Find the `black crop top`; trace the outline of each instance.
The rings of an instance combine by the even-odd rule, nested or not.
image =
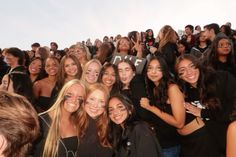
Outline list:
[[[200,92],[198,88],[190,87],[192,86],[188,86],[186,87],[186,91],[187,97],[186,95],[185,101],[199,108],[203,108],[201,109],[205,108],[200,102]],[[186,110],[186,115],[185,124],[187,124],[194,120],[197,117],[193,115],[194,114],[188,113]]]

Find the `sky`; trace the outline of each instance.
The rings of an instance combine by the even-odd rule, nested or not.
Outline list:
[[[17,47],[24,50],[28,50],[31,49],[31,44],[37,42],[44,46],[49,46],[50,42],[54,41],[58,43],[59,49],[63,49],[79,41],[86,41],[89,37],[92,42],[97,38],[102,39],[105,35],[110,36],[116,36],[118,33],[124,36],[131,31],[144,31],[150,28],[152,28],[156,37],[161,27],[167,24],[172,26],[176,31],[184,29],[185,25],[190,24],[194,26],[199,25],[202,27],[207,24],[212,23],[217,23],[220,25],[230,22],[232,23],[232,28],[236,29],[236,11],[235,13],[236,4],[236,0],[198,0],[194,1],[184,0],[6,0],[0,0],[0,48]]]

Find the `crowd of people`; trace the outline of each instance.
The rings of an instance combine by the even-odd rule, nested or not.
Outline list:
[[[92,44],[90,40],[78,42],[60,51],[56,42],[50,42],[50,48],[42,46],[38,43],[32,43],[30,51],[24,51],[16,47],[4,48],[0,54],[0,155],[7,157],[29,156],[36,157],[139,157],[147,156],[152,157],[232,157],[236,156],[235,146],[236,118],[236,31],[231,28],[231,24],[227,23],[221,26],[215,23],[205,25],[203,29],[199,26],[186,25],[184,34],[180,36],[171,26],[166,25],[161,28],[155,39],[153,29],[148,29],[144,32],[132,31],[125,36],[118,35],[114,38],[105,36],[102,41],[98,39]]]

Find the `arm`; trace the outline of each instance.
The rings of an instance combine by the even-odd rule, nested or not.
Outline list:
[[[172,111],[173,115],[171,115],[162,111],[158,108],[149,104],[149,100],[146,98],[142,98],[140,101],[141,106],[146,109],[152,112],[164,121],[169,124],[175,127],[180,129],[181,128],[184,126],[185,118],[184,98],[183,95],[177,85],[170,85],[168,91],[168,95]]]
[[[236,151],[236,146],[235,148],[236,144],[236,121],[235,121],[231,123],[228,128],[227,132],[227,136],[226,151],[226,157],[235,157]]]

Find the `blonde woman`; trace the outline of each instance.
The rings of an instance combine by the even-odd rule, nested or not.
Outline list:
[[[74,52],[71,54],[75,55],[81,64],[82,69],[86,63],[91,59],[91,55],[89,51],[88,47],[79,42],[75,45]]]
[[[88,86],[89,85],[96,83],[98,79],[98,77],[100,73],[102,66],[99,60],[95,59],[93,59],[91,60],[85,64],[85,65],[83,69],[83,74],[82,72],[81,80],[85,82]]]
[[[38,142],[35,146],[34,153],[34,157],[77,157],[78,143],[78,134],[80,127],[77,126],[78,122],[79,116],[82,112],[80,111],[82,110],[81,106],[84,102],[86,94],[86,88],[84,84],[79,80],[75,79],[66,83],[61,90],[58,96],[56,101],[50,109],[45,112],[40,114],[39,117],[41,124],[42,133],[40,139],[39,137]]]
[[[178,38],[178,36],[176,32],[171,26],[167,25],[164,25],[159,32],[158,36],[159,44],[158,49],[157,49],[154,47],[151,48],[150,51],[154,52],[155,55],[159,55],[163,57],[164,58],[166,62],[169,67],[171,73],[174,74],[175,74],[175,67],[174,69],[176,59],[177,47],[176,43]]]

